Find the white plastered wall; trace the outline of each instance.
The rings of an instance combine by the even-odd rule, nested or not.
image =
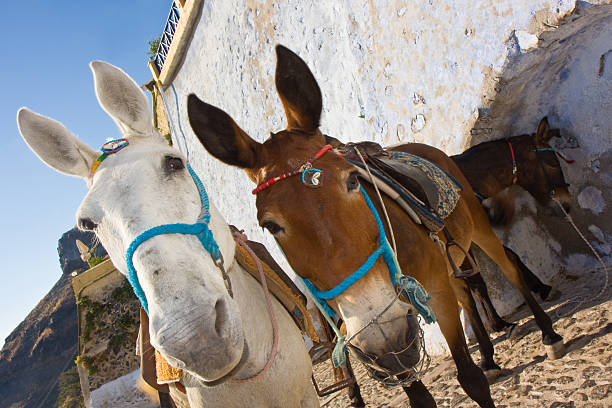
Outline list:
[[[574,195],[582,198],[582,207],[577,203],[576,215],[585,226],[599,225],[589,238],[599,235],[606,246],[612,241],[610,221],[601,222],[592,212],[602,206],[609,212],[610,191],[604,188],[612,182],[612,170],[601,162],[594,167],[593,161],[604,155],[610,159],[610,90],[612,71],[612,55],[605,56],[605,43],[610,44],[610,20],[605,20],[601,29],[581,39],[589,48],[570,75],[573,85],[563,92],[575,92],[578,84],[588,81],[572,102],[560,97],[531,104],[516,104],[502,112],[512,115],[481,131],[472,131],[476,123],[482,126],[483,115],[496,118],[497,110],[490,105],[496,98],[501,77],[510,78],[509,64],[538,49],[538,37],[557,30],[560,20],[573,12],[577,2],[568,0],[539,0],[527,2],[504,0],[461,0],[334,2],[209,0],[205,3],[183,63],[171,84],[165,84],[164,99],[175,146],[185,152],[206,186],[213,201],[229,222],[245,230],[250,238],[264,243],[283,266],[288,268],[272,238],[257,227],[254,198],[250,193],[253,186],[242,171],[227,166],[210,157],[200,145],[191,130],[186,115],[186,97],[193,92],[202,99],[227,111],[245,131],[260,141],[265,140],[270,132],[284,129],[285,120],[280,101],[274,88],[275,44],[283,44],[299,54],[308,64],[318,81],[323,94],[322,131],[344,141],[373,140],[385,145],[413,141],[431,144],[455,155],[474,142],[534,131],[541,116],[550,115],[553,127],[560,127],[567,138],[592,147],[578,150],[581,162],[590,164],[566,170]],[[593,264],[592,259],[574,238],[560,240],[552,237],[550,231],[560,229],[567,237],[571,232],[557,220],[541,220],[531,198],[522,198],[525,221],[502,235],[540,276],[549,282],[566,269]],[[444,350],[443,340],[437,331],[428,329],[429,350],[434,353]],[[515,292],[499,290],[502,300],[494,299],[498,305],[513,308],[519,302]],[[599,55],[604,55],[603,75],[585,77],[590,65],[600,67]],[[536,231],[533,246],[521,234],[533,227]],[[518,64],[510,67],[517,76],[524,67]],[[587,14],[590,4],[605,2],[578,3]],[[597,179],[597,191],[584,190]],[[522,100],[514,87],[508,86],[515,99]],[[601,107],[590,111],[584,107],[589,102]],[[609,13],[610,6],[600,7],[601,13]],[[558,78],[551,78],[551,87],[559,83]],[[580,124],[586,114],[590,120]]]

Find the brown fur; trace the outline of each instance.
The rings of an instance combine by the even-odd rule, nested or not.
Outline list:
[[[470,182],[474,190],[485,198],[490,198],[491,202],[486,205],[492,220],[495,224],[506,225],[512,220],[514,212],[514,200],[515,196],[512,191],[503,191],[513,185],[512,163],[512,155],[508,143],[510,142],[514,151],[517,170],[517,184],[527,191],[543,206],[550,206],[553,197],[561,201],[565,206],[569,206],[570,197],[558,157],[551,151],[535,151],[536,148],[550,148],[550,138],[559,136],[559,129],[551,129],[546,116],[540,120],[536,133],[517,136],[506,139],[482,143],[473,147],[458,155],[451,156]]]
[[[327,290],[335,286],[360,266],[377,247],[378,230],[373,217],[359,191],[349,191],[347,181],[355,168],[335,153],[327,153],[316,161],[316,168],[323,170],[320,188],[307,188],[295,177],[277,183],[259,193],[256,202],[259,223],[273,233],[295,271],[301,276],[309,279],[321,290]],[[318,127],[320,91],[312,74],[301,59],[290,51],[278,46],[277,88],[286,111],[288,127],[261,144],[248,137],[232,120],[229,128],[219,132],[207,125],[219,118],[221,123],[228,123],[228,115],[212,108],[192,95],[188,99],[189,118],[193,129],[207,150],[226,163],[242,167],[256,184],[295,169],[312,157],[326,142]],[[488,385],[481,370],[474,364],[468,351],[459,317],[458,301],[469,308],[464,281],[450,277],[451,270],[447,259],[421,226],[414,224],[393,200],[383,198],[394,229],[398,260],[403,272],[417,279],[433,297],[430,303],[458,368],[458,380],[470,397],[482,407],[494,407]],[[501,244],[492,231],[486,214],[457,164],[440,150],[423,144],[408,144],[396,148],[425,158],[435,163],[456,177],[464,187],[456,207],[447,219],[447,227],[456,241],[466,248],[474,241],[500,266],[508,279],[519,288],[536,314],[536,318],[547,335],[552,331],[550,320],[533,299],[513,264],[508,259]],[[380,258],[365,276],[342,295],[347,302],[359,302],[368,282],[389,280],[389,271]],[[240,146],[247,152],[255,152],[247,164],[244,160],[245,154],[223,148],[228,145],[233,147]],[[451,254],[457,266],[463,261],[463,253],[452,247]],[[363,185],[381,213],[380,205],[369,185]],[[231,129],[235,132],[233,137],[219,137]],[[337,307],[332,299],[329,305]]]

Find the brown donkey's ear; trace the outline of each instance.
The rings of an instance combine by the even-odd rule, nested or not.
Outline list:
[[[202,101],[194,94],[189,94],[187,104],[189,121],[194,132],[202,144],[211,155],[227,164],[233,165],[245,169],[252,169],[257,167],[258,154],[261,144],[255,141],[239,127],[229,115],[220,109]]]
[[[547,117],[543,117],[539,123],[537,131],[535,137],[536,145],[543,145],[547,144],[550,139],[555,136],[559,136],[559,130],[557,129],[551,130],[548,122]]]
[[[313,75],[304,61],[298,56],[284,46],[279,45],[276,47],[277,59],[277,64],[275,78],[276,87],[284,107],[288,123],[288,130],[294,129],[309,132],[315,131],[319,127],[319,123],[322,109],[322,97],[320,89]]]

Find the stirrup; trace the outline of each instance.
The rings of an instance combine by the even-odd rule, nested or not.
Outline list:
[[[468,251],[464,248],[456,241],[452,237],[446,228],[444,228],[444,232],[447,239],[446,248],[445,252],[450,265],[456,278],[460,278],[464,279],[475,275],[479,273],[478,267],[474,260]],[[450,254],[450,247],[455,246],[461,250],[470,264],[471,270],[464,271],[457,267],[452,258]]]

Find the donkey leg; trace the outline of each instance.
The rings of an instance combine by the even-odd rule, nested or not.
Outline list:
[[[489,324],[492,331],[497,332],[508,329],[513,330],[511,329],[517,325],[506,321],[498,314],[489,296],[487,287],[481,275],[477,274],[466,278],[464,278],[474,298],[474,300],[479,302],[485,314],[485,318]]]
[[[459,318],[459,310],[456,298],[452,290],[448,281],[449,277],[444,277],[447,279],[440,279],[437,283],[437,288],[426,288],[432,296],[430,304],[434,311],[438,323],[448,345],[457,368],[457,379],[467,395],[481,407],[486,408],[490,408],[495,406],[491,397],[489,385],[487,380],[482,370],[473,362],[466,343],[462,325]]]
[[[507,279],[520,291],[533,314],[536,322],[542,333],[542,338],[549,358],[556,359],[564,355],[565,351],[562,337],[555,332],[552,326],[552,321],[533,297],[522,276],[514,265],[507,257],[503,247],[493,232],[488,222],[486,225],[481,225],[480,230],[475,230],[474,237],[474,241],[493,261],[499,265]]]
[[[496,379],[501,374],[501,368],[494,360],[494,347],[484,326],[471,293],[465,281],[459,278],[451,278],[450,282],[458,301],[466,314],[478,341],[478,345],[481,356],[480,367],[489,381]]]
[[[504,250],[508,258],[518,267],[524,278],[527,285],[531,291],[538,294],[543,301],[547,299],[552,289],[552,287],[544,283],[523,263],[518,255],[508,247],[504,246]]]
[[[436,408],[437,406],[435,401],[433,397],[423,383],[419,380],[412,382],[409,386],[402,387],[407,395],[412,408]]]
[[[354,372],[350,363],[349,354],[350,353],[346,352],[346,366],[343,370],[346,378],[350,378],[354,380],[354,382],[348,389],[348,395],[351,402],[351,407],[364,407],[366,406],[361,394],[360,389],[355,377]]]

